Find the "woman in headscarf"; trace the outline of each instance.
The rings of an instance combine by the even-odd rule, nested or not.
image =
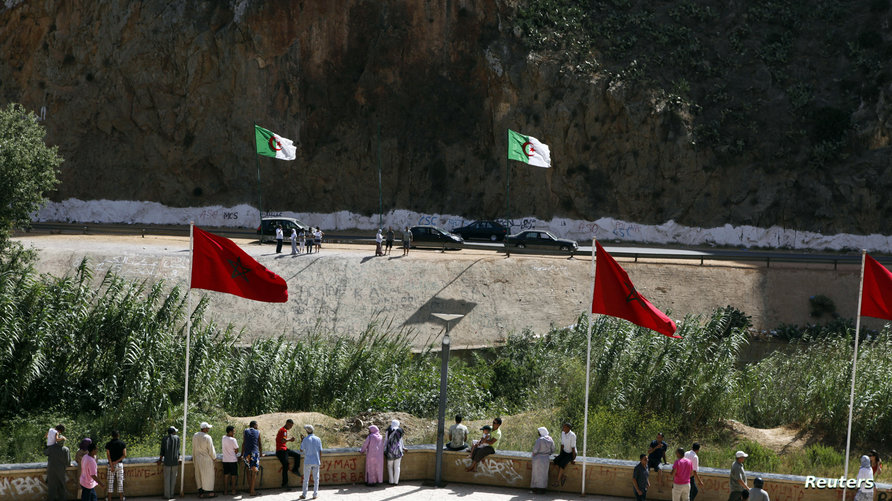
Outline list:
[[[550,462],[550,457],[554,451],[554,441],[549,435],[549,431],[544,427],[538,427],[538,433],[539,435],[534,445],[532,452],[532,463],[531,482],[530,486],[533,492],[540,493],[544,492],[547,488]]]
[[[80,442],[78,446],[79,448],[75,455],[75,461],[77,465],[77,477],[75,478],[80,478],[81,468],[81,460],[84,456],[88,454],[88,447],[93,441],[88,437],[84,437]]]
[[[379,432],[379,428],[372,424],[369,428],[369,434],[361,448],[360,452],[366,454],[366,466],[365,468],[366,482],[367,486],[374,486],[383,481],[384,451],[385,453],[383,436]]]
[[[385,446],[385,454],[387,462],[389,484],[397,485],[399,480],[401,459],[405,450],[403,440],[404,433],[400,426],[400,422],[394,418],[386,431]]]
[[[871,466],[871,460],[866,454],[860,457],[860,468],[858,472],[857,479],[873,480],[873,472]],[[868,490],[864,484],[859,488],[854,498],[854,501],[873,501],[873,486],[871,481],[871,486]]]

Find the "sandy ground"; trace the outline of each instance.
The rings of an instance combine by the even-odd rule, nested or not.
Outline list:
[[[430,314],[439,312],[465,315],[450,325],[454,349],[497,345],[511,333],[529,329],[540,333],[554,326],[571,326],[591,302],[592,274],[590,257],[541,256],[468,249],[444,252],[416,249],[404,258],[398,248],[390,256],[374,257],[374,245],[325,244],[320,254],[291,256],[287,248],[277,255],[273,245],[258,245],[256,240],[238,239],[239,246],[265,266],[285,278],[289,287],[288,303],[261,303],[215,292],[197,291],[212,297],[211,314],[220,322],[233,322],[246,339],[273,336],[300,337],[316,331],[328,334],[357,336],[373,321],[390,332],[404,333],[418,348],[438,343],[445,326]],[[858,268],[824,264],[706,263],[682,261],[618,259],[642,294],[677,320],[688,313],[707,314],[715,307],[732,305],[752,316],[756,329],[770,329],[782,323],[809,323],[809,297],[821,293],[831,298],[842,315],[853,316],[857,300]],[[185,285],[189,270],[188,238],[165,236],[92,235],[56,234],[33,232],[14,238],[26,246],[39,249],[38,271],[59,275],[67,274],[87,256],[98,280],[108,270],[128,278]]]

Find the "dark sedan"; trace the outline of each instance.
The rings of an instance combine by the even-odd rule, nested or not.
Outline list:
[[[578,249],[578,245],[576,241],[565,239],[559,239],[549,232],[541,230],[527,230],[516,234],[505,237],[505,246],[521,249],[526,248],[540,250],[547,250],[569,252],[572,256]]]
[[[508,232],[506,227],[497,221],[485,220],[481,220],[453,230],[452,233],[460,236],[466,240],[476,240],[503,241]]]
[[[427,225],[413,226],[410,230],[412,234],[412,247],[423,247],[448,248],[461,249],[464,242],[462,238],[436,226]]]

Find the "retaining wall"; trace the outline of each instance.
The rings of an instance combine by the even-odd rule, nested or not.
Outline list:
[[[464,471],[470,462],[466,453],[445,451],[443,465],[443,479],[447,482],[465,483],[522,488],[529,488],[531,469],[530,454],[507,450],[491,456],[479,465],[475,474]],[[34,501],[46,499],[45,463],[0,465],[0,501]],[[631,475],[635,462],[595,458],[588,458],[586,469],[586,493],[626,497],[632,497]],[[323,450],[320,485],[364,484],[365,457],[356,449]],[[805,477],[768,474],[761,474],[772,501],[836,501],[841,499],[841,489],[805,489]],[[125,461],[125,493],[129,496],[160,496],[162,492],[162,467],[151,458],[135,458]],[[409,446],[401,466],[401,481],[433,480],[435,473],[435,449],[433,445]],[[701,468],[701,477],[705,484],[697,497],[698,501],[724,501],[728,498],[729,470]],[[257,485],[262,489],[278,489],[281,482],[281,466],[274,454],[261,459],[262,474]],[[580,492],[583,463],[578,459],[576,464],[568,466],[568,479],[562,487],[557,481],[557,470],[553,467],[549,480],[549,489],[557,491]],[[654,500],[671,500],[671,479],[667,470],[663,475],[664,486],[660,488],[656,473],[651,473],[651,487],[647,497]],[[188,494],[197,492],[191,459],[185,463],[185,489]],[[79,498],[75,466],[68,469],[70,499]],[[880,484],[875,495],[877,501],[892,500],[889,485]],[[216,487],[222,492],[222,463],[216,462]],[[240,465],[239,486],[243,487],[245,482],[244,467]],[[99,464],[99,478],[105,478],[105,460]],[[300,486],[300,478],[290,474],[291,486]],[[749,472],[750,483],[756,474]]]

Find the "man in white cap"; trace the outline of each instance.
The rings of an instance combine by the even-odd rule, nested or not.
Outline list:
[[[321,439],[314,434],[314,426],[307,424],[304,427],[308,435],[302,440],[300,448],[304,458],[303,483],[303,492],[299,499],[306,499],[308,488],[309,476],[313,475],[314,486],[313,499],[317,498],[318,494],[320,471],[322,446]]]
[[[212,426],[206,422],[200,423],[200,431],[193,434],[193,459],[195,474],[196,484],[198,488],[200,498],[217,497],[214,492],[215,476],[214,462],[216,458],[216,452],[213,443],[212,437],[207,433]]]
[[[750,490],[746,482],[746,473],[742,464],[749,455],[742,451],[737,451],[735,455],[735,461],[732,465],[730,471],[730,493],[728,501],[740,501],[742,498],[742,492]]]

